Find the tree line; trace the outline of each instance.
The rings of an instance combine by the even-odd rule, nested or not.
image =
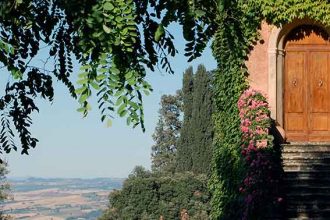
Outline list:
[[[184,219],[186,215],[191,219],[208,219],[211,207],[209,203],[210,199],[210,195],[207,185],[211,166],[213,129],[211,117],[213,108],[212,97],[212,73],[208,72],[203,65],[199,65],[195,74],[193,70],[191,66],[184,72],[182,89],[178,91],[173,95],[164,95],[161,97],[158,121],[153,136],[154,144],[151,149],[152,168],[151,172],[140,166],[136,167],[124,183],[122,189],[111,192],[109,196],[109,207],[104,213],[100,220],[129,219],[135,220],[150,219]]]

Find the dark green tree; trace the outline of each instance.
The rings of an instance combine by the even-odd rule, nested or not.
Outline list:
[[[192,153],[191,148],[193,140],[193,135],[191,127],[192,125],[193,102],[194,82],[193,68],[189,67],[185,72],[183,76],[182,98],[183,102],[183,122],[181,131],[180,136],[178,141],[177,154],[177,171],[181,172],[182,171],[190,171],[192,167]]]
[[[213,99],[212,88],[212,79],[210,74],[203,65],[199,65],[194,77],[193,108],[191,120],[191,129],[193,140],[191,144],[192,167],[191,169],[193,172],[200,173],[210,174],[211,168],[211,163],[210,158],[212,158],[213,125],[212,118],[213,108],[212,97]]]
[[[159,111],[159,119],[157,124],[153,135],[153,139],[155,143],[152,147],[152,151],[151,155],[152,159],[152,171],[171,172],[175,171],[176,162],[177,142],[179,137],[180,131],[182,124],[181,120],[182,108],[182,102],[181,91],[177,91],[176,95],[163,95],[161,98],[161,107]]]
[[[212,86],[211,75],[206,70],[204,66],[200,65],[195,75],[194,76],[192,68],[187,69],[183,78],[183,110],[184,114],[183,125],[178,143],[177,164],[177,171],[191,171],[197,173],[201,173],[210,174],[210,158],[212,158],[212,145],[213,133],[212,112],[213,108],[212,99]]]
[[[207,188],[207,177],[204,175],[196,175],[192,173],[179,173],[172,175],[158,175],[161,173],[151,173],[147,171],[136,173],[136,169],[124,183],[122,189],[111,192],[109,198],[109,207],[100,219],[101,220],[116,220],[120,219],[141,220],[149,220],[153,219],[158,220],[162,216],[166,219],[180,220],[180,213],[184,208],[188,212],[190,219],[201,220],[199,219],[207,220],[210,211],[209,200],[209,194]]]

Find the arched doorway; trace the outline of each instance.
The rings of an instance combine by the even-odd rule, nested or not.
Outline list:
[[[283,99],[283,123],[286,136],[288,141],[330,141],[330,39],[328,33],[320,27],[313,25],[303,25],[295,28],[287,35],[284,41],[284,67],[283,88],[284,92]]]

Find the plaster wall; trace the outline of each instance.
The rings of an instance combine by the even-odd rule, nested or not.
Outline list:
[[[273,27],[264,22],[263,21],[260,32],[261,38],[251,51],[248,60],[246,64],[250,74],[248,78],[249,83],[251,87],[260,91],[261,91],[268,96],[268,90],[269,92],[268,86],[269,80],[268,76],[269,62],[268,51],[269,41],[272,30]]]

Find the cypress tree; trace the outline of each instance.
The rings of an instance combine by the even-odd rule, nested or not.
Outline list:
[[[190,128],[193,133],[193,141],[191,146],[192,154],[192,171],[197,173],[201,173],[210,174],[210,163],[212,156],[212,144],[213,134],[212,111],[212,95],[211,80],[211,76],[203,65],[199,65],[196,73],[194,77],[193,107],[191,124],[191,128]]]
[[[183,108],[183,115],[184,113],[183,123],[179,140],[178,139],[177,154],[177,171],[191,171],[193,161],[192,160],[192,148],[191,148],[193,140],[193,133],[191,127],[192,123],[191,122],[192,118],[193,106],[193,93],[194,89],[193,68],[189,67],[185,72],[183,76],[183,86],[182,90]]]

